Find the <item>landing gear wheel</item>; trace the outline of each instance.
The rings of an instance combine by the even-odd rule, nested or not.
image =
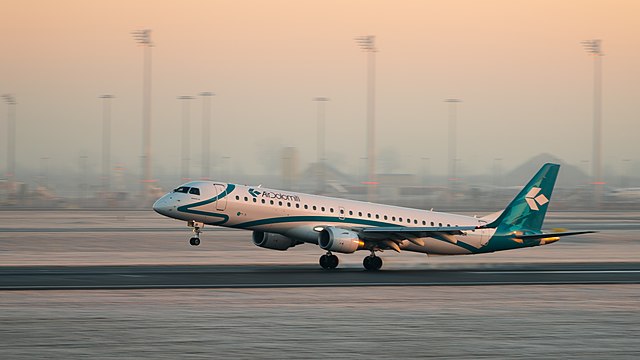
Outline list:
[[[363,260],[363,265],[365,269],[371,271],[375,271],[380,270],[383,264],[383,262],[381,258],[374,255],[366,256]]]
[[[327,270],[334,269],[338,266],[339,262],[339,261],[338,257],[332,254],[329,253],[321,256],[319,261],[320,265],[322,268]]]
[[[187,222],[187,226],[193,228],[194,237],[191,238],[189,242],[191,246],[197,246],[201,243],[199,237],[202,232],[202,228],[204,227],[204,223],[197,222],[192,220],[191,220]]]

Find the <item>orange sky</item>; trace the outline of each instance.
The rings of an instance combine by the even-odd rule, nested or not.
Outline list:
[[[332,98],[327,108],[327,146],[329,159],[345,170],[362,167],[360,158],[365,155],[365,56],[355,45],[353,37],[370,33],[377,35],[377,108],[379,169],[415,173],[420,157],[431,157],[433,173],[446,172],[446,107],[442,100],[449,97],[463,98],[459,114],[460,145],[458,152],[464,172],[475,173],[491,167],[494,158],[502,158],[507,169],[538,153],[548,152],[575,164],[591,159],[591,105],[592,63],[578,42],[596,37],[604,40],[604,79],[605,165],[617,171],[623,158],[640,161],[636,137],[640,130],[640,1],[147,1],[2,1],[0,8],[0,93],[14,93],[18,101],[18,162],[24,166],[38,166],[41,157],[50,156],[55,165],[75,167],[79,153],[87,154],[93,167],[99,168],[101,107],[97,96],[106,92],[117,95],[113,103],[114,160],[136,167],[140,157],[142,52],[128,33],[137,28],[153,28],[153,146],[156,164],[166,172],[179,171],[180,109],[176,96],[207,91],[216,91],[214,118],[214,159],[231,155],[235,167],[247,173],[264,173],[277,165],[281,146],[297,146],[303,162],[315,160],[315,107],[310,99],[318,95]],[[198,163],[200,102],[195,101],[192,112],[194,165]],[[0,134],[6,133],[6,105],[0,107]],[[5,167],[5,146],[0,146],[0,166]]]

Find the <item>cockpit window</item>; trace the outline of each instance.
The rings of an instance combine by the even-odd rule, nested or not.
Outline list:
[[[196,187],[192,188],[189,191],[190,194],[199,195],[200,195],[200,191],[199,188],[194,188]]]
[[[190,188],[188,187],[183,187],[185,186],[177,188],[172,192],[184,193],[188,193]]]

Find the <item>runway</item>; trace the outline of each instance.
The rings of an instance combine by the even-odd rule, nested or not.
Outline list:
[[[0,290],[53,290],[152,289],[225,288],[275,288],[381,286],[474,286],[493,285],[636,284],[640,283],[640,263],[590,263],[504,264],[493,266],[453,266],[438,269],[396,270],[370,272],[354,268],[339,269],[326,271],[314,266],[228,266],[208,265],[168,266],[89,266],[57,267],[42,266],[22,267],[0,267]]]

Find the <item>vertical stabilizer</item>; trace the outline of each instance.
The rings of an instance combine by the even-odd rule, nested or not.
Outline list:
[[[511,233],[515,231],[525,233],[535,233],[540,231],[551,197],[559,169],[560,165],[556,164],[546,163],[511,202],[497,219],[484,227],[496,228],[496,234],[504,234]]]

